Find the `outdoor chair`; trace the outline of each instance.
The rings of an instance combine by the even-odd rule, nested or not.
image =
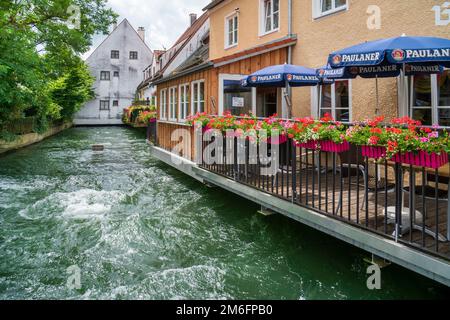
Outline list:
[[[395,186],[393,183],[389,183],[386,179],[371,175],[371,170],[366,170],[367,163],[366,163],[365,159],[361,154],[359,148],[350,143],[350,150],[347,152],[339,153],[339,157],[340,163],[336,165],[336,171],[340,174],[341,167],[345,170],[348,177],[350,180],[356,169],[362,177],[362,183],[363,189],[367,186],[369,192],[383,192],[387,189],[389,193]],[[361,210],[364,210],[366,199],[366,192],[362,192],[364,197],[361,203]],[[336,212],[339,212],[340,208],[342,204],[340,199]],[[350,184],[355,185],[359,188],[361,185],[354,182]]]

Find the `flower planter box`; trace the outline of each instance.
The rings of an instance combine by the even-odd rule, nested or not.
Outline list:
[[[149,123],[154,123],[158,120],[155,118],[153,118],[149,120]]]
[[[283,143],[287,142],[287,136],[285,135],[281,135],[278,137],[271,137],[267,138],[267,144],[278,145],[285,144]]]
[[[400,154],[396,154],[392,159],[393,162],[399,163],[429,168],[433,169],[437,169],[448,163],[449,159],[448,158],[448,154],[443,151],[439,154],[433,153],[430,154],[424,151],[420,151],[416,153],[414,152],[409,152]]]
[[[363,157],[371,158],[376,159],[384,158],[386,155],[386,149],[385,147],[371,146],[361,146],[361,152]]]
[[[340,153],[345,152],[350,150],[350,145],[348,142],[344,142],[340,144],[336,143],[332,141],[321,141],[320,143],[320,147],[321,151],[327,152]]]
[[[202,132],[203,134],[207,132],[207,131],[211,129],[212,128],[208,125],[202,127]]]
[[[318,148],[318,142],[316,141],[308,141],[310,142],[302,143],[296,143],[296,146],[300,148],[308,149],[313,150],[317,150]]]

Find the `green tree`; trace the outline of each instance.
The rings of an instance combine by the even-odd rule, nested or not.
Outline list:
[[[40,119],[39,123],[44,124],[46,119],[59,117],[67,119],[90,97],[91,93],[87,89],[87,85],[92,85],[92,81],[80,56],[90,48],[93,35],[97,33],[107,33],[110,25],[116,22],[117,16],[112,10],[106,7],[106,0],[0,0],[0,131],[3,123],[25,116],[34,116]],[[66,88],[70,93],[64,94],[57,88]],[[66,103],[63,99],[69,99]]]
[[[92,87],[94,80],[85,64],[81,60],[78,65],[71,69],[70,72],[50,83],[48,88],[52,103],[49,109],[49,115],[54,119],[70,120],[77,111],[82,107],[84,103],[94,98],[94,94]]]

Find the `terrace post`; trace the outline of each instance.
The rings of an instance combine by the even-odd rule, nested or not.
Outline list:
[[[449,182],[448,189],[448,197],[449,201],[447,201],[447,241],[450,241],[450,184]],[[449,155],[450,157],[450,154]]]

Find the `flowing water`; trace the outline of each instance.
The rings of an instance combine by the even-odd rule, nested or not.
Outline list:
[[[450,298],[449,289],[396,265],[382,270],[382,291],[369,291],[366,285],[366,253],[282,216],[263,217],[257,213],[257,205],[219,189],[211,189],[151,158],[142,133],[119,127],[75,128],[40,143],[0,158],[0,299],[286,299],[333,299]],[[81,271],[81,288],[77,289],[66,285],[74,274],[71,265]],[[105,144],[105,152],[94,152],[89,148],[93,144]]]

